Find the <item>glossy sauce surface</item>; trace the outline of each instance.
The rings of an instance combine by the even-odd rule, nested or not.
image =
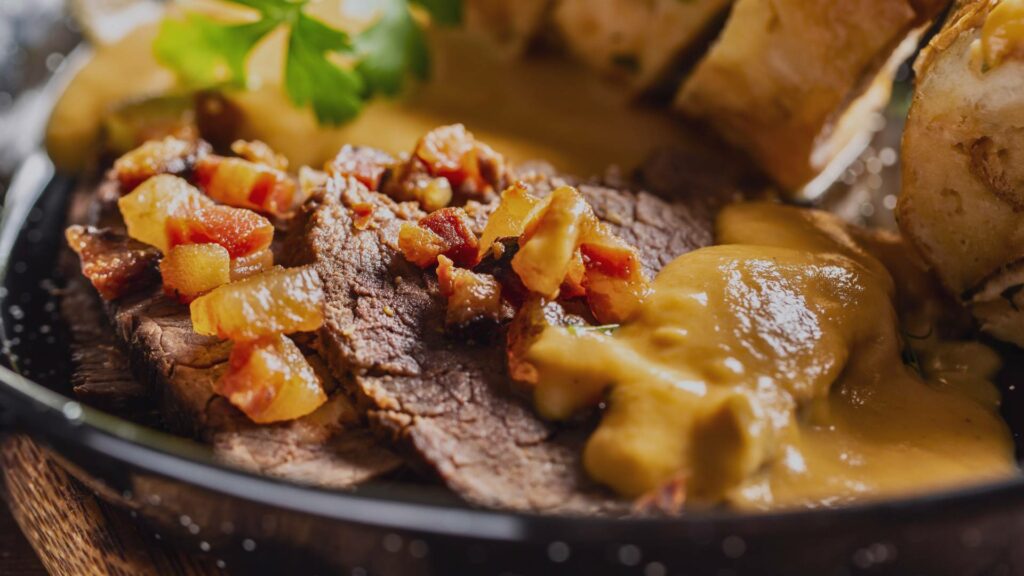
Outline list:
[[[585,450],[584,463],[592,477],[633,498],[679,478],[683,479],[691,505],[727,503],[743,508],[834,505],[849,501],[982,481],[1015,473],[1010,435],[997,411],[998,393],[988,381],[998,364],[991,352],[958,353],[975,344],[944,344],[931,357],[956,357],[961,378],[929,382],[902,360],[903,343],[893,299],[893,281],[885,269],[830,216],[776,205],[739,205],[725,210],[719,220],[719,245],[689,253],[670,263],[654,280],[653,292],[635,317],[612,334],[548,327],[528,355],[541,374],[535,399],[542,414],[562,419],[585,407],[596,391],[609,387],[608,408]]]

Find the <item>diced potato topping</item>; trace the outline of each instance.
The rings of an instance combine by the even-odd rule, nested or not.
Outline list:
[[[153,246],[166,253],[170,247],[167,231],[167,222],[172,217],[183,217],[194,210],[214,205],[212,201],[179,177],[168,175],[156,175],[137,187],[134,191],[118,200],[118,205],[126,225],[129,236],[136,240]]]
[[[278,267],[264,273],[222,286],[192,302],[190,307],[193,329],[199,334],[216,336],[237,341],[245,341],[273,335],[317,330],[323,323],[324,294],[321,280],[314,269],[307,267],[287,269]]]
[[[276,216],[286,216],[293,211],[297,188],[296,184],[287,173],[269,166],[238,158],[228,158],[210,155],[203,158],[196,165],[196,182],[210,197],[221,203],[240,208],[245,208]]]
[[[452,260],[442,255],[438,257],[437,272],[441,294],[447,298],[446,319],[446,326],[467,326],[483,320],[498,321],[502,304],[501,293],[501,285],[493,276],[475,273],[469,270],[455,267]]]
[[[161,262],[160,267],[165,293],[184,302],[189,302],[201,295],[231,281],[231,260],[228,251],[218,244],[194,244],[175,246],[167,253]]]
[[[258,140],[251,141],[241,140],[236,140],[231,145],[231,150],[240,157],[251,162],[264,165],[271,168],[282,171],[287,171],[289,164],[288,159],[284,156],[274,151],[270,146],[263,142]]]
[[[380,190],[381,179],[394,163],[394,159],[387,154],[371,148],[346,145],[339,152],[336,157],[325,166],[325,171],[332,176],[344,178],[353,177],[371,190]]]
[[[232,258],[244,257],[268,248],[273,240],[274,228],[270,221],[250,210],[217,205],[202,208],[179,215],[170,216],[165,223],[169,246],[175,246],[183,244],[218,244],[226,248]]]
[[[156,263],[159,258],[159,252],[150,247],[107,230],[90,227],[72,226],[66,230],[66,239],[69,245],[80,257],[82,272],[90,281],[104,300],[114,300],[154,282],[157,278]]]
[[[430,175],[445,178],[456,188],[465,187],[469,192],[482,193],[492,189],[497,186],[504,175],[504,158],[488,146],[478,141],[460,124],[437,128],[425,135],[416,146],[414,156],[425,164]]]
[[[577,190],[564,185],[552,192],[549,202],[528,225],[522,237],[520,249],[512,261],[512,266],[528,289],[547,298],[557,298],[559,289],[569,270],[583,234],[594,218],[589,206]]]
[[[218,382],[215,391],[225,397],[255,423],[262,424],[296,419],[311,413],[326,402],[327,398],[317,375],[300,350],[290,338],[279,334],[251,342],[236,342],[232,350],[227,371]]]
[[[410,223],[404,223],[400,229],[399,236],[399,247],[406,259],[420,268],[427,268],[436,264],[438,257],[446,250],[446,244],[443,238],[432,231]]]
[[[161,140],[151,140],[128,152],[114,162],[114,171],[124,191],[130,191],[143,182],[159,174],[179,174],[185,172],[197,159],[205,153],[206,148],[192,141],[169,136]]]
[[[268,248],[258,251],[246,256],[242,256],[231,260],[230,271],[230,277],[231,281],[237,281],[263,272],[272,268],[274,264],[274,257],[272,251]]]
[[[530,220],[540,205],[544,204],[541,200],[529,194],[523,182],[518,182],[502,193],[500,202],[489,218],[480,239],[479,251],[481,259],[498,239],[510,237],[517,238],[522,235],[526,222]]]

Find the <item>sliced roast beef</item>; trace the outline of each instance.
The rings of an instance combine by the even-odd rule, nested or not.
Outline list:
[[[223,398],[213,394],[213,385],[226,365],[231,343],[194,334],[187,307],[164,297],[157,287],[105,304],[106,314],[96,312],[102,306],[95,294],[81,290],[89,283],[79,276],[71,278],[62,308],[73,331],[76,392],[86,401],[117,412],[131,411],[133,416],[155,405],[160,421],[176,432],[195,437],[212,445],[215,457],[226,463],[291,480],[335,488],[347,488],[400,467],[401,461],[393,451],[377,442],[343,391],[339,390],[321,362],[314,355],[310,361],[319,365],[331,399],[314,413],[295,421],[272,425],[255,425]],[[111,202],[117,197],[115,184],[107,180],[91,198],[90,204],[75,201],[70,218],[72,222],[93,222],[116,228],[119,224]]]
[[[560,513],[621,513],[629,510],[628,504],[587,479],[580,462],[582,446],[592,426],[557,426],[537,418],[528,399],[516,393],[507,375],[504,334],[486,343],[453,339],[445,333],[445,300],[439,293],[435,272],[421,270],[405,261],[397,246],[398,231],[403,222],[414,222],[423,215],[415,206],[397,203],[352,181],[341,194],[325,194],[309,213],[305,231],[305,258],[315,265],[324,282],[328,303],[326,324],[320,333],[322,353],[337,377],[353,384],[366,403],[372,425],[404,443],[452,489],[477,505]],[[640,250],[645,267],[652,274],[680,254],[712,243],[714,209],[729,193],[722,187],[716,193],[663,199],[645,192],[583,184],[580,189],[603,221]],[[523,175],[539,194],[561,182],[542,169]],[[355,225],[349,208],[358,205],[364,215],[366,205],[374,206],[371,225]],[[480,222],[486,215],[486,207],[474,206],[470,213]]]

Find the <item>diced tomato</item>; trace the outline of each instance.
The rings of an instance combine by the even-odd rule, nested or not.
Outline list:
[[[160,267],[165,293],[185,303],[190,302],[199,296],[229,282],[231,278],[231,261],[228,251],[218,244],[194,244],[173,247],[165,256],[161,262]]]
[[[104,300],[114,300],[134,291],[144,288],[154,283],[158,277],[156,265],[160,255],[158,251],[151,247],[104,229],[90,227],[72,226],[66,230],[66,239],[69,245],[80,257],[82,273],[93,285]]]
[[[418,226],[431,231],[442,238],[445,248],[442,253],[461,267],[470,268],[478,262],[479,250],[478,240],[472,229],[472,224],[466,212],[460,208],[443,208],[431,213],[419,221]]]
[[[196,164],[195,175],[196,184],[211,198],[221,203],[240,208],[244,208],[275,216],[286,216],[293,211],[297,186],[288,174],[278,169],[239,158],[231,158],[211,155],[203,158]]]
[[[318,376],[294,342],[286,336],[276,335],[249,342],[235,342],[230,356],[227,370],[218,382],[215,391],[225,397],[255,423],[262,424],[292,420],[309,414],[325,403],[327,399]]]
[[[193,329],[199,334],[216,336],[237,341],[253,340],[282,333],[286,334],[317,330],[323,323],[324,292],[321,281],[315,270],[311,266],[291,269],[277,268],[251,277],[224,285],[193,301],[190,307]]]
[[[244,257],[269,247],[273,239],[274,228],[270,221],[252,211],[228,206],[209,206],[167,219],[166,228],[169,247],[185,244],[218,244],[227,249],[232,258]]]

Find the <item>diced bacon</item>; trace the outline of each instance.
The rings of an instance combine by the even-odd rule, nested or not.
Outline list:
[[[580,249],[586,271],[582,282],[591,311],[600,323],[621,323],[633,315],[650,291],[650,286],[644,275],[640,261],[635,249],[613,236],[606,235],[600,239],[602,243],[588,242],[581,244]]]
[[[235,140],[231,146],[231,150],[240,157],[251,162],[264,165],[271,168],[282,171],[287,171],[289,164],[288,159],[284,156],[275,152],[270,146],[263,142],[258,140],[251,141],[241,140]]]
[[[262,424],[292,420],[309,414],[326,402],[327,398],[317,374],[293,341],[284,335],[276,335],[249,342],[235,342],[230,356],[227,370],[217,383],[215,392],[225,397],[255,423]]]
[[[271,167],[239,158],[232,158],[210,155],[203,158],[197,163],[195,171],[195,182],[210,198],[233,207],[244,208],[275,216],[284,217],[292,213],[296,197],[297,185],[287,173]]]
[[[446,250],[446,244],[443,238],[430,230],[426,229],[414,224],[406,223],[400,228],[399,237],[399,247],[405,259],[421,268],[427,268],[436,264],[438,257]]]
[[[495,278],[489,275],[475,273],[469,270],[455,267],[452,260],[442,255],[438,257],[437,273],[441,294],[447,298],[446,319],[446,326],[465,327],[484,321],[497,321],[501,313],[501,285]]]
[[[504,177],[505,167],[503,158],[488,146],[479,142],[460,124],[437,128],[425,135],[416,146],[413,156],[424,163],[430,176],[446,178],[454,188],[461,188],[468,193],[481,194],[499,186]]]
[[[244,257],[268,248],[273,240],[274,228],[270,221],[252,211],[228,206],[209,206],[167,219],[166,228],[168,243],[171,247],[184,244],[219,244],[227,250],[232,258]]]
[[[104,300],[114,300],[153,284],[159,277],[156,266],[160,255],[157,250],[129,238],[116,234],[109,230],[78,226],[70,226],[65,234],[69,246],[80,256],[82,273],[93,285]]]
[[[374,204],[367,202],[356,202],[349,207],[353,217],[353,226],[358,230],[365,230],[371,225],[374,214]]]
[[[195,162],[209,151],[207,145],[169,135],[161,140],[151,140],[128,152],[116,160],[113,167],[116,176],[121,185],[122,194],[129,192],[148,179],[159,174],[182,174],[191,169]]]
[[[380,189],[381,181],[383,177],[395,162],[394,158],[385,153],[371,148],[346,145],[342,148],[334,159],[326,164],[325,171],[332,176],[344,178],[354,178],[363,184],[369,189],[375,191]]]
[[[472,229],[472,223],[464,210],[460,208],[443,208],[429,214],[418,222],[419,227],[429,230],[442,238],[445,247],[442,254],[454,261],[459,267],[472,268],[478,261],[478,240]]]

